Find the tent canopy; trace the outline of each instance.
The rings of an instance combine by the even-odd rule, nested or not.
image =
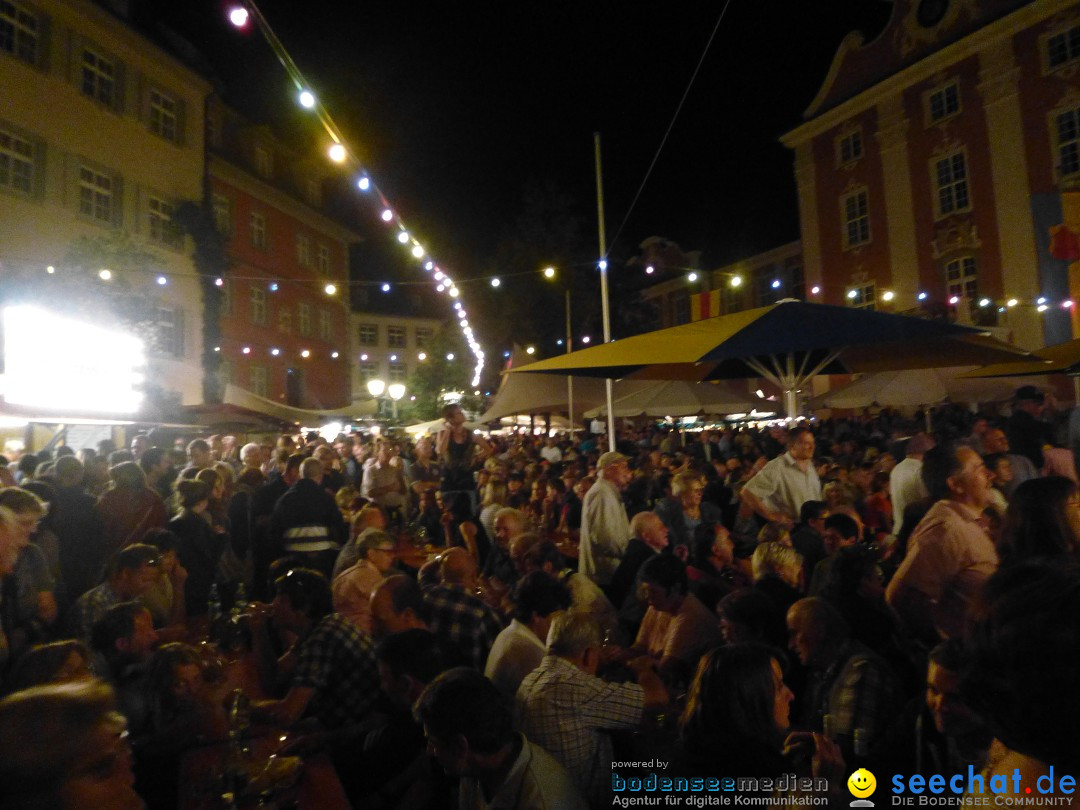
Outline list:
[[[748,411],[762,404],[762,400],[753,398],[748,394],[734,390],[728,386],[709,383],[691,383],[680,381],[666,381],[652,384],[638,390],[618,395],[613,404],[614,415],[618,417],[651,416],[655,417],[692,415],[702,413],[719,414]],[[592,418],[607,414],[606,403],[585,412],[585,417]]]

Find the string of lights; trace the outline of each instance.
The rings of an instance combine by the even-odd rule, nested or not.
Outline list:
[[[228,9],[228,20],[238,28],[245,28],[253,23],[275,54],[295,88],[299,105],[313,114],[332,142],[327,151],[329,159],[354,173],[356,189],[376,200],[379,219],[388,226],[396,230],[396,238],[432,277],[436,292],[447,295],[451,299],[461,330],[476,360],[472,385],[478,385],[481,372],[484,366],[484,351],[467,319],[467,314],[460,300],[460,290],[454,279],[442,269],[410,230],[348,145],[341,131],[308,82],[253,0],[239,0]]]

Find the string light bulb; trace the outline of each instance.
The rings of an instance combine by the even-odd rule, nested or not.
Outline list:
[[[311,109],[315,107],[316,101],[315,96],[308,90],[304,90],[300,92],[298,99],[301,106],[307,109]]]
[[[168,283],[168,279],[164,276],[158,276],[156,281],[159,286],[166,286]]]
[[[249,13],[246,8],[239,6],[232,7],[227,15],[232,25],[238,28],[242,28],[246,26],[249,20]]]
[[[698,274],[695,272],[690,272],[687,277],[688,281],[692,283],[696,282],[698,279]]]
[[[403,230],[398,233],[397,238],[400,244],[405,244],[409,242],[410,238],[408,232]]]
[[[490,283],[492,287],[497,288],[501,285],[501,281],[500,279],[496,277],[491,279]]]
[[[358,189],[365,192],[369,190],[371,185],[370,179],[366,176],[362,176],[357,182]]]
[[[381,219],[385,222],[390,223],[393,219],[393,212],[388,208],[382,211],[381,215]]]
[[[337,289],[336,285],[332,283],[328,283],[324,288],[324,292],[328,295],[332,296],[337,293]]]
[[[1006,302],[1006,306],[1012,308],[1010,307],[1015,307],[1019,303],[1017,299],[1013,298],[1011,298]]]
[[[732,288],[737,288],[741,286],[743,282],[742,276],[736,275],[731,278],[729,283]]]
[[[815,285],[811,290],[811,294],[816,295],[820,294],[821,289],[820,286]]]
[[[884,292],[882,296],[883,301],[890,302],[894,300],[895,296],[893,291],[889,290]]]
[[[771,285],[773,289],[779,289],[781,285],[780,279],[776,279],[772,281]]]
[[[329,147],[328,154],[331,160],[337,163],[342,163],[346,160],[347,152],[344,146],[338,142]]]
[[[391,285],[388,283],[384,283],[381,287],[381,291],[384,293],[388,293],[391,289]]]
[[[556,274],[555,268],[549,266],[543,270],[543,275],[548,279],[554,278]]]
[[[423,247],[419,245],[415,245],[412,249],[412,254],[414,258],[420,259],[425,255],[425,251]]]
[[[104,281],[108,281],[112,279],[112,274],[111,270],[107,269],[101,269],[98,274],[99,278]]]

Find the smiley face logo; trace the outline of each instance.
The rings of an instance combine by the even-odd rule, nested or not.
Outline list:
[[[853,796],[861,799],[866,798],[872,795],[876,789],[876,778],[872,773],[864,768],[860,768],[851,774],[847,783],[849,790]]]

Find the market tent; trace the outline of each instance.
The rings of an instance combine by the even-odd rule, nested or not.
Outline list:
[[[788,415],[797,415],[797,394],[817,374],[859,373],[999,362],[1029,356],[1026,351],[1004,344],[979,330],[946,322],[852,308],[785,300],[773,305],[645,333],[511,369],[511,374],[570,374],[603,378],[699,381],[748,377],[765,377],[783,389]]]
[[[947,400],[959,402],[985,402],[1006,400],[1013,394],[1013,386],[1006,382],[986,379],[978,380],[960,378],[962,372],[971,371],[969,366],[886,372],[864,375],[859,379],[813,398],[806,403],[809,410],[825,408],[857,408],[873,405],[889,407],[914,407],[934,404]]]
[[[749,411],[763,402],[747,394],[737,391],[728,386],[710,383],[691,383],[680,381],[668,381],[655,383],[635,391],[617,396],[613,403],[614,415],[618,417],[651,416],[655,417],[692,415],[701,413],[720,414]],[[587,419],[607,415],[606,403],[585,412]]]

